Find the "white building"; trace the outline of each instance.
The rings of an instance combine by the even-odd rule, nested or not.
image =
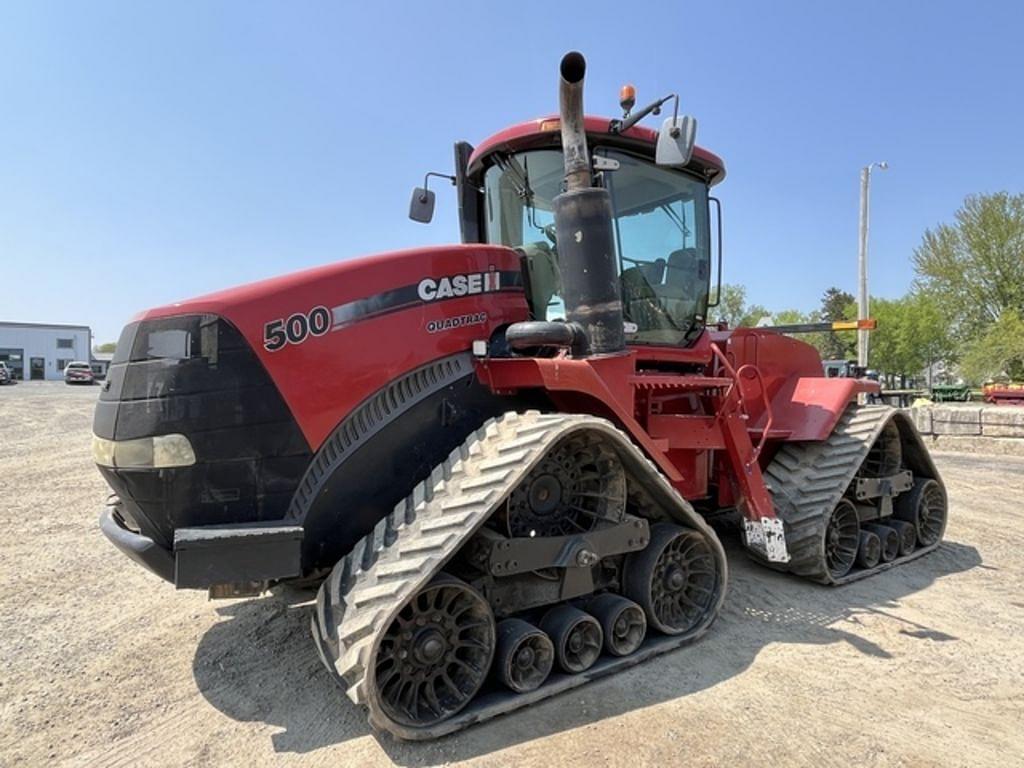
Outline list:
[[[71,361],[90,362],[92,335],[89,326],[6,322],[0,322],[0,360],[5,361],[14,378],[22,380],[34,379],[59,380],[63,378],[63,368]]]

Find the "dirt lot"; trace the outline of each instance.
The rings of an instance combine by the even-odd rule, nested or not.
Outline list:
[[[1017,539],[1024,495],[1024,459],[938,455],[951,494],[952,508],[946,543],[940,551],[896,570],[840,589],[825,589],[759,569],[731,546],[732,584],[724,612],[710,634],[696,645],[527,710],[432,744],[406,745],[370,734],[362,713],[345,700],[321,667],[308,635],[309,607],[291,596],[209,603],[203,593],[178,592],[118,554],[102,537],[95,522],[106,487],[90,462],[89,439],[95,388],[74,389],[58,383],[23,383],[0,391],[0,765],[427,765],[464,762],[482,765],[905,765],[1024,765],[1024,554]]]

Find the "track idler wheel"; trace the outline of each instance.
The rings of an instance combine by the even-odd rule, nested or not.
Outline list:
[[[885,521],[885,525],[889,526],[896,530],[900,540],[900,547],[899,552],[900,556],[905,556],[910,554],[914,551],[917,541],[917,536],[915,526],[908,522],[891,518]]]
[[[880,544],[880,561],[884,563],[890,562],[896,559],[900,552],[900,536],[894,528],[881,524],[865,524],[864,529],[873,533],[879,538]]]
[[[596,597],[587,604],[587,611],[599,621],[603,631],[605,651],[611,655],[620,657],[629,655],[638,649],[642,643],[646,633],[647,623],[644,611],[637,603],[618,595],[607,593]]]
[[[499,681],[515,692],[520,693],[528,692],[536,689],[545,681],[553,668],[555,653],[553,643],[545,632],[523,620],[513,618],[502,621],[497,628],[497,646],[494,662],[495,673]]]
[[[832,579],[839,579],[847,575],[856,561],[860,539],[860,526],[859,517],[854,504],[845,498],[840,500],[834,509],[825,530],[824,539],[825,562]]]
[[[915,481],[912,489],[896,498],[894,508],[894,516],[915,526],[918,544],[923,547],[932,546],[941,539],[945,529],[947,514],[947,501],[944,489],[936,480],[920,478]]]
[[[554,646],[556,659],[561,669],[571,674],[575,674],[585,671],[597,661],[603,645],[603,633],[600,623],[592,616],[578,609],[568,605],[562,605],[552,609],[545,615],[540,624],[541,629],[549,635]]]
[[[669,523],[656,523],[650,527],[650,541],[645,549],[630,554],[625,560],[623,578],[623,594],[643,607],[649,625],[668,635],[682,634],[699,625],[714,608],[719,588],[716,572],[714,555],[703,535],[696,531]]]
[[[511,493],[506,510],[508,535],[515,537],[542,537],[568,535],[593,530],[601,521],[615,523],[621,521],[625,513],[626,490],[624,469],[617,454],[596,440],[581,436],[567,438],[556,445]]]
[[[441,574],[422,589],[402,608],[381,639],[375,662],[374,676],[382,709],[393,720],[407,726],[422,727],[436,724],[456,714],[472,700],[486,679],[495,652],[496,632],[494,616],[485,598],[471,586],[448,574]]]
[[[881,555],[881,543],[879,537],[872,532],[864,530],[860,534],[860,542],[857,554],[856,562],[860,567],[868,569],[873,568],[878,565]]]
[[[863,478],[880,478],[892,475],[899,471],[902,461],[902,449],[901,438],[898,425],[891,419],[882,429],[857,472],[857,476]]]

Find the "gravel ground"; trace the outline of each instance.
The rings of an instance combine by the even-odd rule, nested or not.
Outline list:
[[[1024,553],[1015,539],[1024,489],[1024,459],[943,454],[936,457],[950,490],[952,509],[946,543],[938,552],[897,569],[839,589],[822,588],[758,568],[730,545],[731,587],[723,614],[707,637],[695,645],[526,710],[434,743],[410,745],[376,737],[321,667],[308,634],[308,596],[291,591],[258,600],[208,602],[204,594],[175,591],[116,552],[103,538],[95,521],[107,488],[90,462],[89,436],[96,389],[32,382],[0,388],[0,706],[0,765],[428,765],[463,762],[480,765],[704,765],[927,766],[1024,764]]]

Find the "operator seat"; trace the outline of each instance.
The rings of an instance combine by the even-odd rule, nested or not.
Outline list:
[[[646,331],[673,331],[675,327],[671,319],[666,312],[659,294],[664,287],[662,282],[665,278],[667,263],[665,259],[660,258],[652,262],[638,264],[623,271],[620,278],[622,289],[624,316]]]
[[[706,276],[703,272],[705,267],[701,262],[695,248],[683,248],[671,252],[668,257],[665,284],[657,291],[665,308],[673,317],[690,317],[696,310],[700,287]]]
[[[654,261],[649,263],[638,264],[636,268],[640,271],[640,273],[651,287],[659,286],[664,282],[667,263],[664,258],[659,258]]]

